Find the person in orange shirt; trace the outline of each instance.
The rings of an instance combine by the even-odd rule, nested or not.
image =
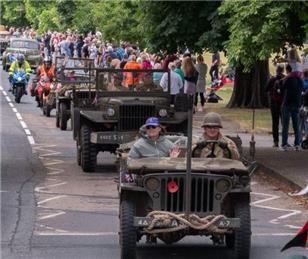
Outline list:
[[[133,90],[133,87],[137,85],[139,82],[141,73],[131,72],[124,72],[124,86],[131,90]],[[140,64],[137,62],[136,61],[136,55],[131,55],[129,60],[124,67],[124,69],[133,69],[138,70],[142,69]]]
[[[39,66],[39,67],[37,71],[37,76],[40,78],[44,76],[46,76],[50,79],[48,80],[53,80],[55,76],[55,66],[53,65],[51,60],[50,57],[45,57],[44,60],[43,64]]]
[[[40,107],[42,105],[43,91],[47,97],[48,93],[49,95],[51,83],[55,80],[55,67],[52,63],[50,57],[45,57],[42,65],[40,65],[37,71],[37,74],[38,82],[33,88],[36,98],[38,105],[36,106]]]

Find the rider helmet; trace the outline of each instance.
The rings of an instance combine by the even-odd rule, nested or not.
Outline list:
[[[22,54],[18,54],[17,59],[18,63],[23,64],[25,60],[25,56]]]
[[[220,115],[218,113],[212,112],[210,112],[205,115],[203,120],[202,127],[211,126],[216,126],[220,128],[222,128],[222,124]]]
[[[43,61],[45,63],[51,63],[52,62],[50,57],[48,56],[46,56]]]

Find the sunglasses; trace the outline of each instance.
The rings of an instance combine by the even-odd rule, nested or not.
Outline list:
[[[150,126],[146,126],[146,129],[155,129],[159,126],[152,125],[148,125]]]
[[[217,126],[205,126],[202,128],[215,129],[219,129],[219,127]]]

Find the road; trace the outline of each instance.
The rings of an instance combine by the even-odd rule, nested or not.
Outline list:
[[[119,258],[120,254],[118,242],[118,202],[116,184],[113,180],[116,176],[115,157],[107,153],[99,154],[98,167],[95,173],[86,174],[82,172],[76,161],[76,149],[69,126],[67,131],[61,131],[55,127],[55,110],[50,118],[44,117],[41,110],[37,108],[33,98],[29,96],[23,96],[20,104],[15,104],[14,99],[8,90],[7,73],[1,71],[1,86],[0,90],[1,102],[1,250],[2,258],[9,259],[22,258],[59,259],[98,258],[102,259]],[[292,255],[305,253],[303,248],[293,248],[281,254],[280,250],[284,244],[291,239],[308,218],[308,212],[287,195],[257,176],[252,180],[252,238],[251,259],[286,258]],[[230,251],[222,247],[213,247],[209,239],[196,237],[189,237],[170,247],[160,243],[156,246],[141,243],[138,247],[138,258],[152,259],[157,258],[206,258],[230,258]]]

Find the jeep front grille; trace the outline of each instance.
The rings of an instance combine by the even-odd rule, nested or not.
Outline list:
[[[119,124],[118,126],[120,131],[124,131],[137,130],[143,125],[145,121],[148,117],[155,116],[155,107],[152,105],[122,105],[120,106],[119,115],[120,115],[119,120]]]
[[[185,175],[181,176],[173,177],[161,177],[161,191],[160,202],[162,211],[179,212],[185,212]],[[192,176],[191,181],[191,212],[195,213],[210,212],[214,212],[214,179],[209,179],[204,177]],[[178,191],[174,193],[169,193],[167,185],[170,181],[175,181],[179,187]]]

